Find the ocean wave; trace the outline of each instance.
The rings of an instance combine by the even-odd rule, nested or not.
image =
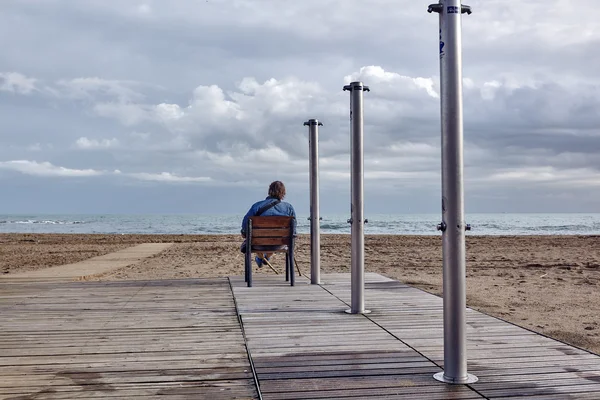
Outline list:
[[[70,225],[85,224],[85,221],[72,221],[50,220],[1,220],[0,224],[30,224],[53,225]]]
[[[514,227],[509,225],[503,225],[492,223],[481,223],[479,224],[470,224],[474,229],[476,225],[479,229],[482,229],[498,231],[510,231],[514,229]]]
[[[350,229],[350,224],[348,223],[321,223],[320,225],[320,229],[323,230],[346,230]]]
[[[555,231],[559,232],[566,231],[583,231],[595,229],[592,226],[580,224],[574,224],[572,225],[544,225],[522,228],[526,230],[537,231]]]
[[[1,214],[0,219],[0,233],[92,233],[187,234],[239,234],[242,215],[206,215],[202,214],[182,215],[87,215]],[[564,235],[573,234],[596,235],[600,234],[600,214],[581,215],[574,214],[466,214],[465,219],[473,228],[469,235]],[[365,216],[370,221],[364,225],[364,234],[405,234],[440,235],[436,228],[441,218],[437,215],[371,214]],[[347,222],[349,214],[326,215],[320,223],[320,232],[324,234],[351,234],[352,225]],[[310,232],[310,225],[306,215],[299,215],[298,220],[297,233],[306,234]]]

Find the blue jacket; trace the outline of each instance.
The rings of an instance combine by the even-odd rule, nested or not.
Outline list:
[[[268,209],[261,214],[261,216],[289,216],[296,217],[295,211],[292,205],[283,201]],[[245,235],[246,226],[249,216],[255,216],[260,208],[277,200],[276,198],[272,197],[267,197],[266,199],[258,202],[254,203],[244,217],[242,223],[242,227],[241,232]],[[296,223],[294,223],[294,235],[296,232]]]

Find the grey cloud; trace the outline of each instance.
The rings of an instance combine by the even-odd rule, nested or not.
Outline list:
[[[173,75],[181,75],[197,80],[205,77],[218,84],[230,84],[230,80],[223,80],[218,72],[238,73],[243,69],[262,79],[271,77],[269,70],[273,61],[281,68],[282,60],[292,70],[295,63],[305,64],[312,58],[321,64],[329,58],[328,65],[333,68],[344,59],[352,60],[351,68],[373,63],[381,65],[400,65],[395,61],[399,57],[412,63],[414,67],[426,65],[425,59],[418,60],[420,35],[409,28],[412,18],[405,18],[408,24],[399,28],[390,15],[380,21],[382,14],[364,13],[371,7],[335,2],[318,5],[322,12],[315,18],[314,7],[307,3],[294,12],[284,12],[280,5],[270,2],[273,12],[262,17],[245,8],[236,10],[230,8],[230,2],[218,2],[218,4],[186,3],[193,10],[184,10],[182,4],[170,4],[166,10],[155,10],[153,18],[145,18],[130,11],[123,13],[122,2],[107,2],[104,6],[92,1],[82,4],[78,2],[7,2],[9,10],[22,16],[28,23],[19,25],[28,47],[44,58],[48,58],[54,70],[62,70],[73,75],[73,59],[77,62],[78,70],[86,70],[86,76],[104,75],[110,70],[110,77],[132,77],[131,68],[135,68],[136,75],[148,80],[158,78],[160,82],[174,82]],[[21,64],[32,66],[32,60],[24,53],[10,54],[12,60],[22,60]],[[431,45],[431,60],[435,60],[436,37],[434,20],[432,20]],[[334,78],[325,68],[310,77],[324,81]],[[378,51],[383,46],[390,48],[401,46],[400,53]],[[37,29],[49,32],[48,39],[38,37]],[[91,53],[82,47],[84,43],[91,44],[97,51]],[[194,75],[183,65],[194,65],[198,73]],[[386,8],[396,16],[398,8],[387,4]],[[347,23],[360,15],[361,24]],[[5,25],[6,29],[16,28],[9,19]],[[71,30],[77,30],[79,37],[75,39],[70,36]],[[62,54],[69,57],[61,58],[51,57],[52,54]],[[378,20],[378,25],[369,25],[369,20]],[[430,68],[433,73],[436,67],[435,62]],[[402,54],[412,54],[407,60]],[[302,77],[302,71],[292,71]],[[421,19],[430,17],[423,12]],[[342,18],[330,18],[341,14]],[[85,52],[86,58],[78,57]],[[407,16],[409,11],[404,7]]]
[[[439,107],[437,16],[425,13],[426,4],[381,0],[368,3],[347,0],[290,2],[270,1],[150,2],[130,3],[113,0],[67,1],[6,0],[0,19],[0,74],[13,71],[27,78],[18,90],[0,90],[0,161],[33,160],[71,169],[107,171],[122,170],[124,175],[94,176],[95,184],[131,199],[143,191],[164,200],[159,188],[179,179],[200,185],[263,185],[276,175],[288,183],[295,200],[306,203],[308,146],[305,119],[318,118],[326,124],[320,131],[321,170],[329,197],[323,203],[332,208],[347,204],[349,155],[348,93],[341,92],[345,77],[362,80],[373,89],[365,95],[365,172],[370,204],[377,209],[439,209],[440,130]],[[564,201],[561,192],[582,190],[567,186],[580,173],[592,193],[600,194],[593,182],[600,165],[594,153],[598,151],[598,57],[593,50],[598,41],[592,15],[576,15],[570,10],[554,10],[551,2],[534,0],[518,7],[498,0],[472,1],[475,13],[463,20],[464,74],[472,83],[465,84],[465,167],[472,210],[520,208],[511,196],[519,195],[524,209],[542,199],[558,210]],[[207,199],[201,188],[180,190],[218,208],[218,202]],[[15,186],[13,172],[2,171],[0,177]],[[596,207],[582,194],[581,207]],[[541,178],[552,175],[558,184],[551,186]],[[212,85],[223,92],[222,98],[209,90]],[[247,196],[263,195],[262,190],[244,192]],[[593,4],[586,0],[577,0],[577,7]],[[240,200],[242,191],[226,191]],[[19,178],[28,183],[34,178],[21,174]],[[72,184],[65,184],[64,190],[79,190]],[[27,82],[34,82],[36,90],[27,90]],[[139,179],[127,179],[126,174],[137,174]],[[540,24],[528,24],[535,15]],[[54,191],[48,183],[39,187]]]
[[[20,73],[16,72],[7,72],[5,73],[0,73],[0,91],[10,92],[14,93],[27,95],[36,90],[37,90],[36,83],[36,79],[28,77]]]

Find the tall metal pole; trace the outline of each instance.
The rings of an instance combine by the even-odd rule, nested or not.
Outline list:
[[[344,86],[343,91],[350,90],[351,147],[351,217],[349,221],[351,225],[351,309],[345,312],[353,314],[362,314],[371,312],[364,309],[364,208],[363,204],[364,190],[363,181],[364,175],[363,142],[363,91],[369,91],[368,87],[359,82],[353,82],[349,85]]]
[[[319,189],[319,171],[318,148],[318,127],[324,125],[316,119],[311,119],[304,123],[304,126],[309,126],[309,159],[310,181],[310,229],[311,245],[310,249],[311,259],[311,284],[320,284],[320,234]]]
[[[466,305],[465,234],[463,172],[463,113],[462,90],[462,48],[461,17],[462,13],[471,13],[470,7],[461,5],[460,0],[439,0],[439,4],[430,4],[428,12],[439,12],[440,34],[441,126],[442,168],[442,222],[437,228],[442,231],[443,255],[444,358],[444,371],[434,375],[435,379],[446,383],[463,384],[477,382],[477,377],[467,373],[466,321],[465,317]]]

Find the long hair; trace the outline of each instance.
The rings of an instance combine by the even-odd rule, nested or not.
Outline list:
[[[271,198],[272,197],[276,198],[282,201],[286,194],[286,190],[284,184],[280,181],[275,181],[270,184],[268,194]]]

